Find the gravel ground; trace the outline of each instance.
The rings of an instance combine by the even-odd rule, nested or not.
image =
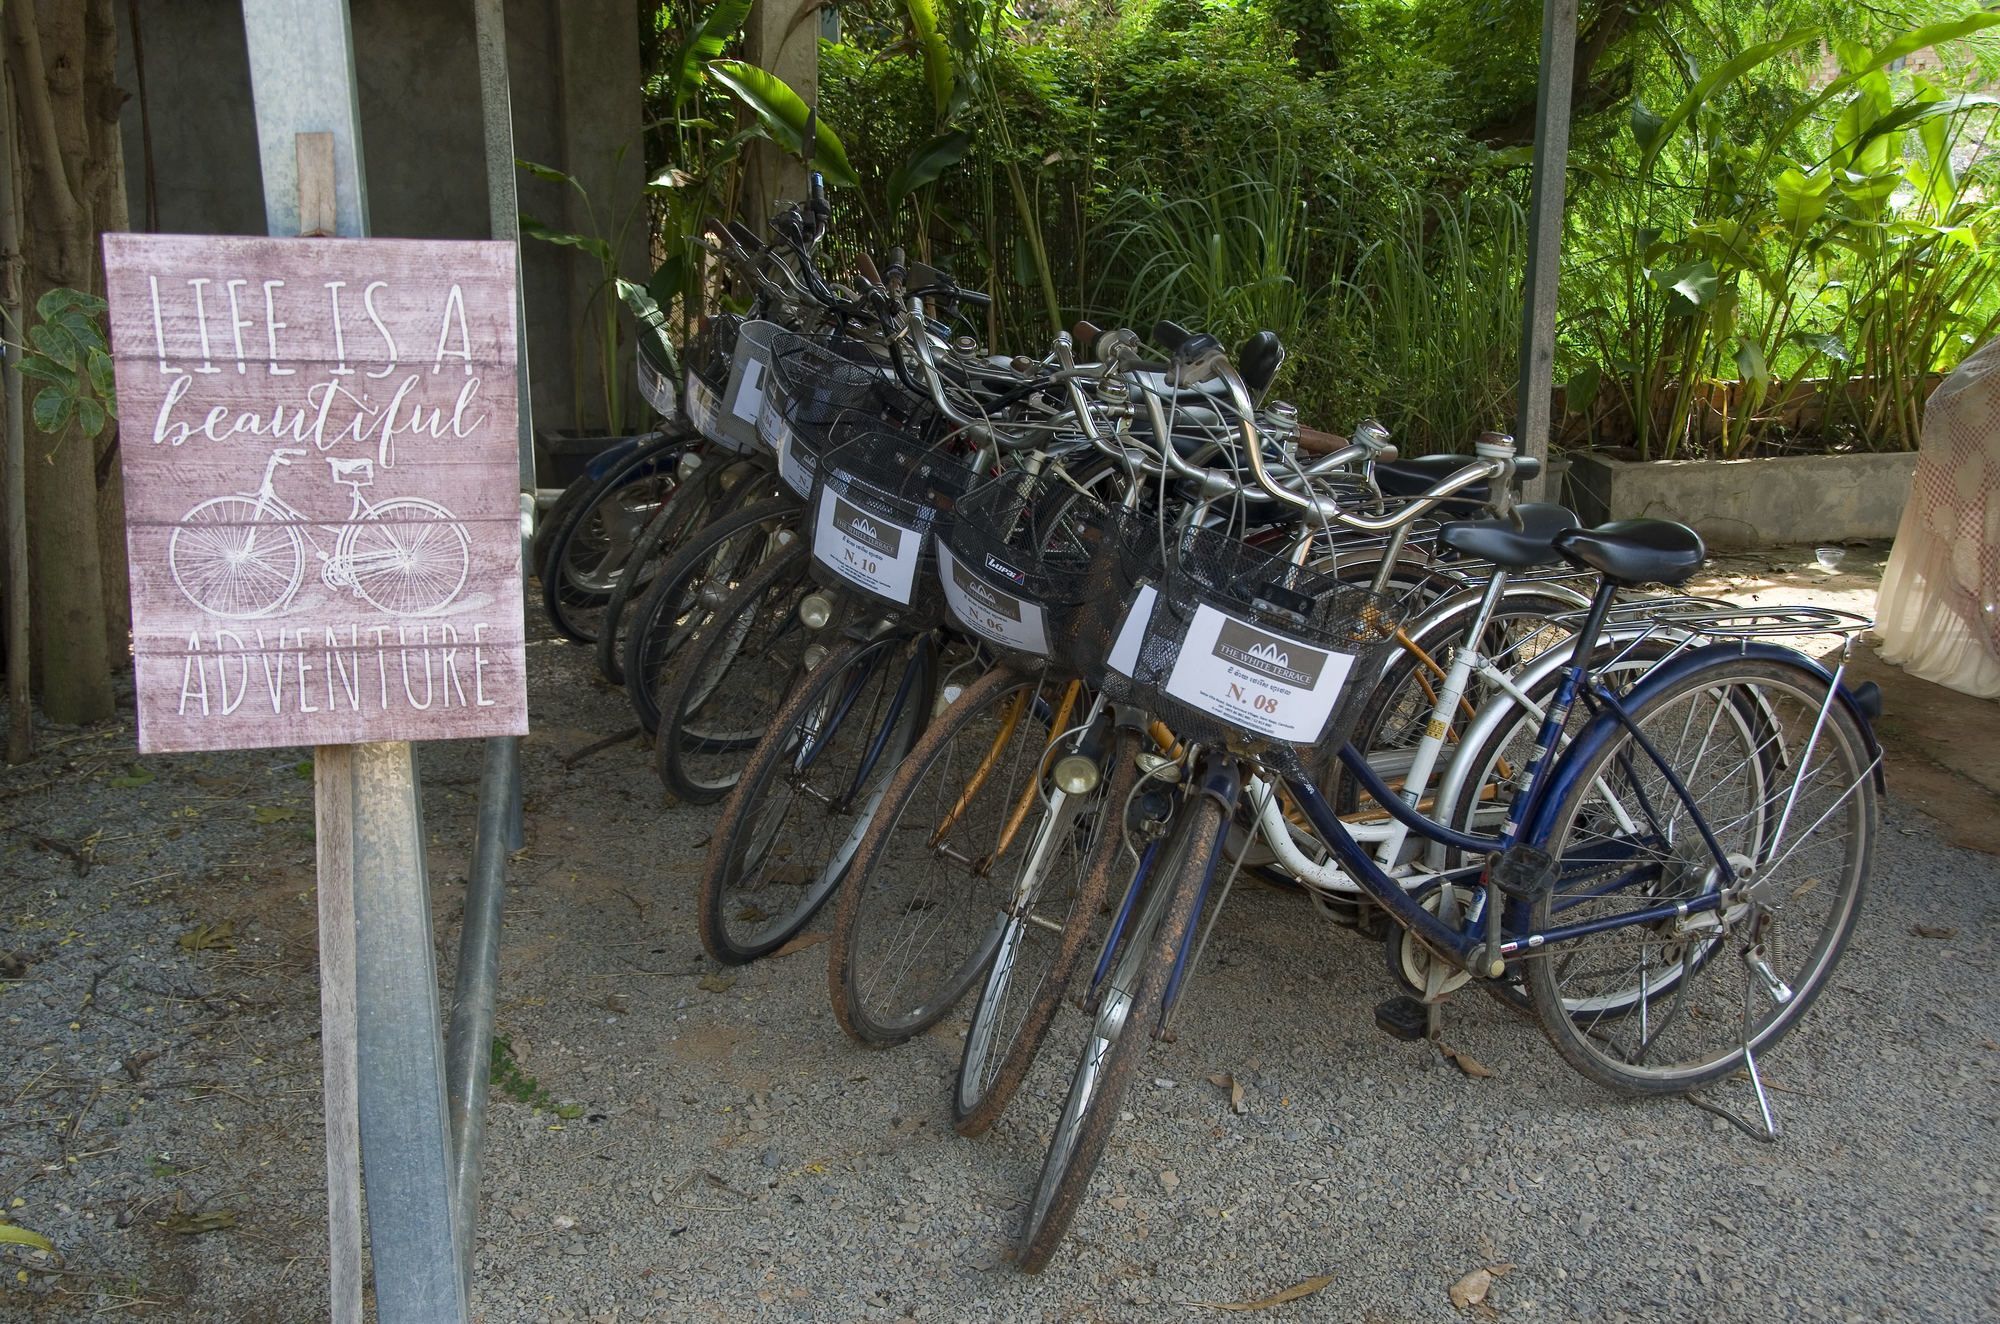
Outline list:
[[[1623,1104],[1569,1073],[1533,1027],[1483,997],[1448,1004],[1445,1040],[1492,1072],[1480,1078],[1372,1028],[1371,1008],[1390,991],[1378,945],[1320,922],[1296,895],[1240,886],[1189,999],[1176,1042],[1154,1050],[1063,1254],[1038,1278],[1005,1262],[1068,1065],[1057,1045],[1003,1123],[978,1142],[951,1133],[946,1090],[958,1057],[957,1023],[889,1052],[852,1047],[827,1012],[823,947],[721,973],[700,954],[693,894],[711,811],[662,807],[645,751],[621,744],[567,769],[561,757],[625,726],[622,697],[598,685],[587,651],[541,639],[530,647],[537,730],[525,747],[529,839],[511,874],[499,1017],[514,1063],[492,1103],[474,1314],[485,1321],[700,1319],[1145,1320],[1202,1314],[1330,1275],[1323,1289],[1270,1315],[1329,1320],[1990,1320],[2000,1313],[2000,862],[1940,843],[1933,822],[1891,799],[1868,908],[1831,993],[1767,1065],[1786,1137],[1762,1146],[1683,1102]],[[0,1211],[57,1248],[0,1247],[0,1319],[311,1320],[326,1315],[309,788],[297,750],[135,760],[129,721],[85,731],[47,730],[41,759],[0,773]],[[476,745],[423,750],[441,966],[450,973],[477,782]],[[1493,1274],[1484,1302],[1456,1309],[1450,1287],[1482,1267]],[[1240,1116],[1213,1076],[1245,1085]],[[1752,1107],[1740,1084],[1716,1101]]]

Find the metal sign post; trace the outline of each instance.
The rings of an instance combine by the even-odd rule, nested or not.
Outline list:
[[[1550,491],[1548,469],[1560,259],[1579,0],[1545,0],[1538,83],[1529,231],[1530,244],[1526,271],[1515,430],[1522,452],[1543,462],[1543,474],[1525,488],[1530,499],[1540,499]]]

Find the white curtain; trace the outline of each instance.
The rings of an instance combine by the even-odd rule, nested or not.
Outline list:
[[[1877,612],[1881,656],[1916,676],[1982,698],[2000,697],[2000,340],[1976,350],[1937,389],[1928,402],[1914,481],[1880,591]]]

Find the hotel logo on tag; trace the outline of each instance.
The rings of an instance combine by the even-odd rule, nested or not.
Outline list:
[[[1252,672],[1297,688],[1310,689],[1316,687],[1327,658],[1326,653],[1303,646],[1296,641],[1265,633],[1229,617],[1223,622],[1212,650],[1216,657]]]
[[[880,522],[836,496],[834,506],[834,524],[837,529],[858,543],[885,557],[898,556],[903,531],[895,526]]]
[[[1020,600],[996,590],[968,572],[965,567],[953,559],[951,565],[952,580],[958,589],[979,606],[1010,621],[1020,621],[1022,617]],[[993,565],[992,558],[988,557],[987,563]]]

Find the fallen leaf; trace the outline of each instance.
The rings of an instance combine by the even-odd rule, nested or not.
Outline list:
[[[698,987],[705,991],[716,993],[722,993],[731,988],[736,981],[734,976],[725,976],[714,974],[702,976],[698,983]]]
[[[1956,937],[1958,933],[1958,929],[1951,927],[1932,926],[1921,924],[1914,924],[1909,931],[1915,936],[1928,939],[1947,940]]]
[[[1495,1073],[1469,1054],[1439,1043],[1439,1051],[1468,1077],[1477,1078],[1492,1078]]]
[[[217,1210],[199,1213],[177,1213],[159,1221],[158,1226],[167,1231],[190,1236],[202,1235],[210,1232],[231,1229],[237,1226],[237,1212],[232,1210]]]
[[[1232,1076],[1229,1085],[1229,1093],[1232,1112],[1238,1115],[1244,1115],[1247,1111],[1244,1085]]]
[[[760,923],[770,918],[770,914],[764,911],[753,903],[746,903],[736,914],[737,921],[741,923]]]
[[[1334,1275],[1329,1274],[1309,1278],[1269,1295],[1255,1300],[1236,1302],[1194,1302],[1195,1306],[1223,1311],[1244,1312],[1260,1311],[1301,1299],[1320,1292],[1334,1281]]]
[[[298,811],[294,808],[286,806],[253,806],[253,818],[257,823],[266,825],[289,821],[297,817]]]
[[[116,788],[126,789],[142,787],[156,780],[157,774],[150,770],[134,764],[131,771],[128,775],[107,779],[107,785]]]
[[[189,951],[201,951],[218,949],[235,950],[235,928],[233,920],[227,920],[218,925],[200,924],[179,937],[178,946]]]
[[[1159,1175],[1159,1180],[1162,1187],[1167,1194],[1172,1195],[1177,1189],[1180,1184],[1180,1178],[1173,1170],[1163,1170]]]
[[[1462,1277],[1449,1288],[1449,1298],[1455,1307],[1462,1310],[1483,1302],[1493,1283],[1493,1275],[1488,1268],[1482,1267],[1473,1270]]]
[[[8,1223],[0,1223],[0,1244],[22,1245],[51,1254],[55,1251],[54,1243],[45,1236],[28,1228]]]
[[[828,940],[831,935],[827,932],[814,932],[799,935],[783,944],[772,953],[772,957],[784,957],[816,946]]]

